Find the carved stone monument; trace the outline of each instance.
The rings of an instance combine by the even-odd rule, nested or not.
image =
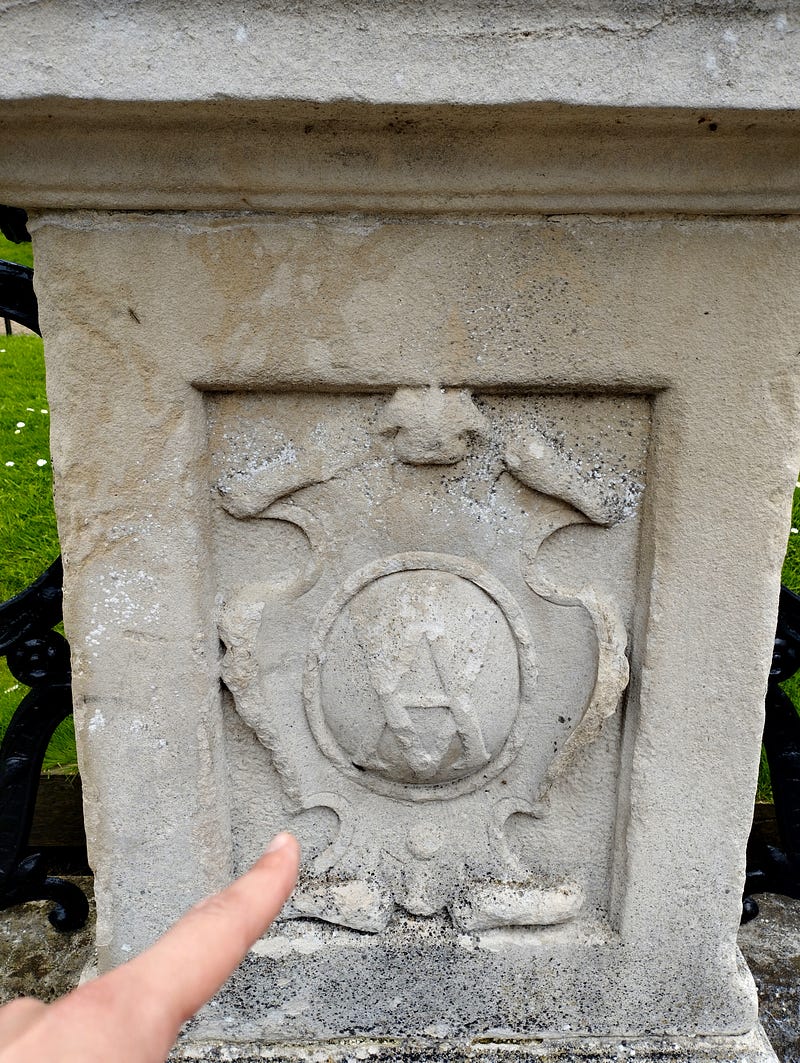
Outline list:
[[[99,962],[106,969],[143,948],[192,902],[246,867],[276,830],[292,829],[305,849],[302,880],[280,920],[183,1036],[174,1059],[281,1060],[649,1059],[760,1063],[775,1059],[758,1026],[754,985],[735,945],[789,497],[797,469],[800,230],[800,96],[788,16],[764,7],[681,4],[663,22],[646,3],[485,8],[475,0],[442,9],[330,2],[322,12],[276,1],[234,18],[224,3],[198,3],[188,32],[185,7],[165,0],[95,6],[61,1],[0,9],[11,47],[40,49],[26,81],[0,88],[0,197],[30,210],[52,407],[53,449],[87,823],[97,888]]]
[[[279,393],[213,396],[208,403],[216,495],[217,570],[226,574],[218,628],[226,649],[221,668],[231,710],[270,753],[284,803],[330,842],[313,860],[287,914],[377,934],[406,917],[446,914],[455,931],[570,924],[585,908],[597,917],[596,887],[563,858],[536,867],[520,857],[519,840],[540,833],[556,780],[593,763],[594,797],[571,828],[587,855],[605,867],[613,828],[614,780],[620,730],[616,717],[629,676],[626,627],[649,426],[649,403],[638,397],[541,396],[426,384],[369,394]],[[584,536],[585,550],[606,553],[603,576],[539,564],[555,534],[572,526],[618,530],[616,535]],[[603,733],[605,751],[590,749]]]

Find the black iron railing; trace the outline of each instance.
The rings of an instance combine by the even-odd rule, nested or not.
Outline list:
[[[765,724],[763,741],[770,772],[774,803],[776,832],[775,845],[763,836],[753,836],[747,874],[743,917],[745,921],[757,915],[758,906],[751,896],[756,893],[773,892],[800,899],[800,717],[795,706],[780,684],[793,676],[800,668],[800,596],[782,586],[780,594],[778,622],[765,705]]]
[[[47,918],[59,930],[75,930],[85,925],[89,908],[85,895],[76,885],[48,874],[46,856],[41,852],[31,852],[28,845],[45,751],[57,726],[72,713],[70,658],[68,641],[54,629],[62,620],[62,565],[59,557],[30,587],[0,606],[0,656],[5,656],[12,676],[30,689],[14,713],[0,745],[0,910],[26,901],[47,899],[55,902]],[[0,316],[39,332],[37,306],[31,269],[0,260]],[[0,206],[0,232],[17,243],[27,238],[24,212]]]

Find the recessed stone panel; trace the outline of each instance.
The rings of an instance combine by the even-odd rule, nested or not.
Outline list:
[[[646,397],[488,393],[476,389],[388,387],[376,394],[290,392],[211,394],[207,398],[218,565],[222,675],[237,737],[262,746],[260,778],[233,783],[230,799],[240,857],[250,859],[263,841],[263,823],[251,813],[259,794],[281,792],[281,810],[269,810],[276,823],[282,817],[311,850],[324,838],[283,918],[298,921],[286,933],[318,935],[317,922],[417,942],[425,964],[430,927],[456,941],[463,934],[517,927],[532,943],[544,926],[576,924],[572,934],[613,936],[607,881],[599,882],[593,868],[607,866],[611,853],[637,546],[650,428],[650,403]],[[565,826],[549,807],[552,791],[569,792],[573,777],[588,771],[605,777],[589,803],[573,807],[574,847],[567,866],[516,846],[509,824],[527,816],[560,837]],[[264,526],[282,528],[284,550],[258,549]],[[605,563],[592,571],[591,558],[600,553]],[[289,527],[306,537],[301,551]]]

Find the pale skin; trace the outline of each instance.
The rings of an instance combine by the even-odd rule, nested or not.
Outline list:
[[[194,907],[143,954],[48,1005],[31,998],[20,998],[0,1008],[0,1063],[146,1063],[164,1063],[182,1026],[220,987],[275,918],[295,885],[299,866],[299,845],[291,835],[279,834],[256,864],[232,885]]]

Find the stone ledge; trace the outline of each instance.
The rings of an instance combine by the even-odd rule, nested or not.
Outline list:
[[[270,1046],[209,1043],[178,1046],[168,1062],[205,1061],[209,1063],[255,1063],[267,1060],[271,1063],[416,1063],[510,1063],[527,1060],[533,1063],[570,1063],[575,1060],[590,1063],[619,1063],[626,1060],[651,1063],[777,1063],[777,1058],[762,1028],[758,1026],[750,1033],[740,1036],[683,1039],[679,1037],[663,1040],[633,1039],[615,1040],[590,1038],[538,1041],[473,1042],[460,1044],[443,1042],[375,1041],[334,1042],[327,1044]]]
[[[800,212],[800,113],[739,111],[624,109],[530,104],[513,107],[409,107],[287,102],[131,105],[99,101],[91,106],[72,102],[0,101],[0,201],[41,209],[383,212],[398,213],[578,213],[783,214]]]

